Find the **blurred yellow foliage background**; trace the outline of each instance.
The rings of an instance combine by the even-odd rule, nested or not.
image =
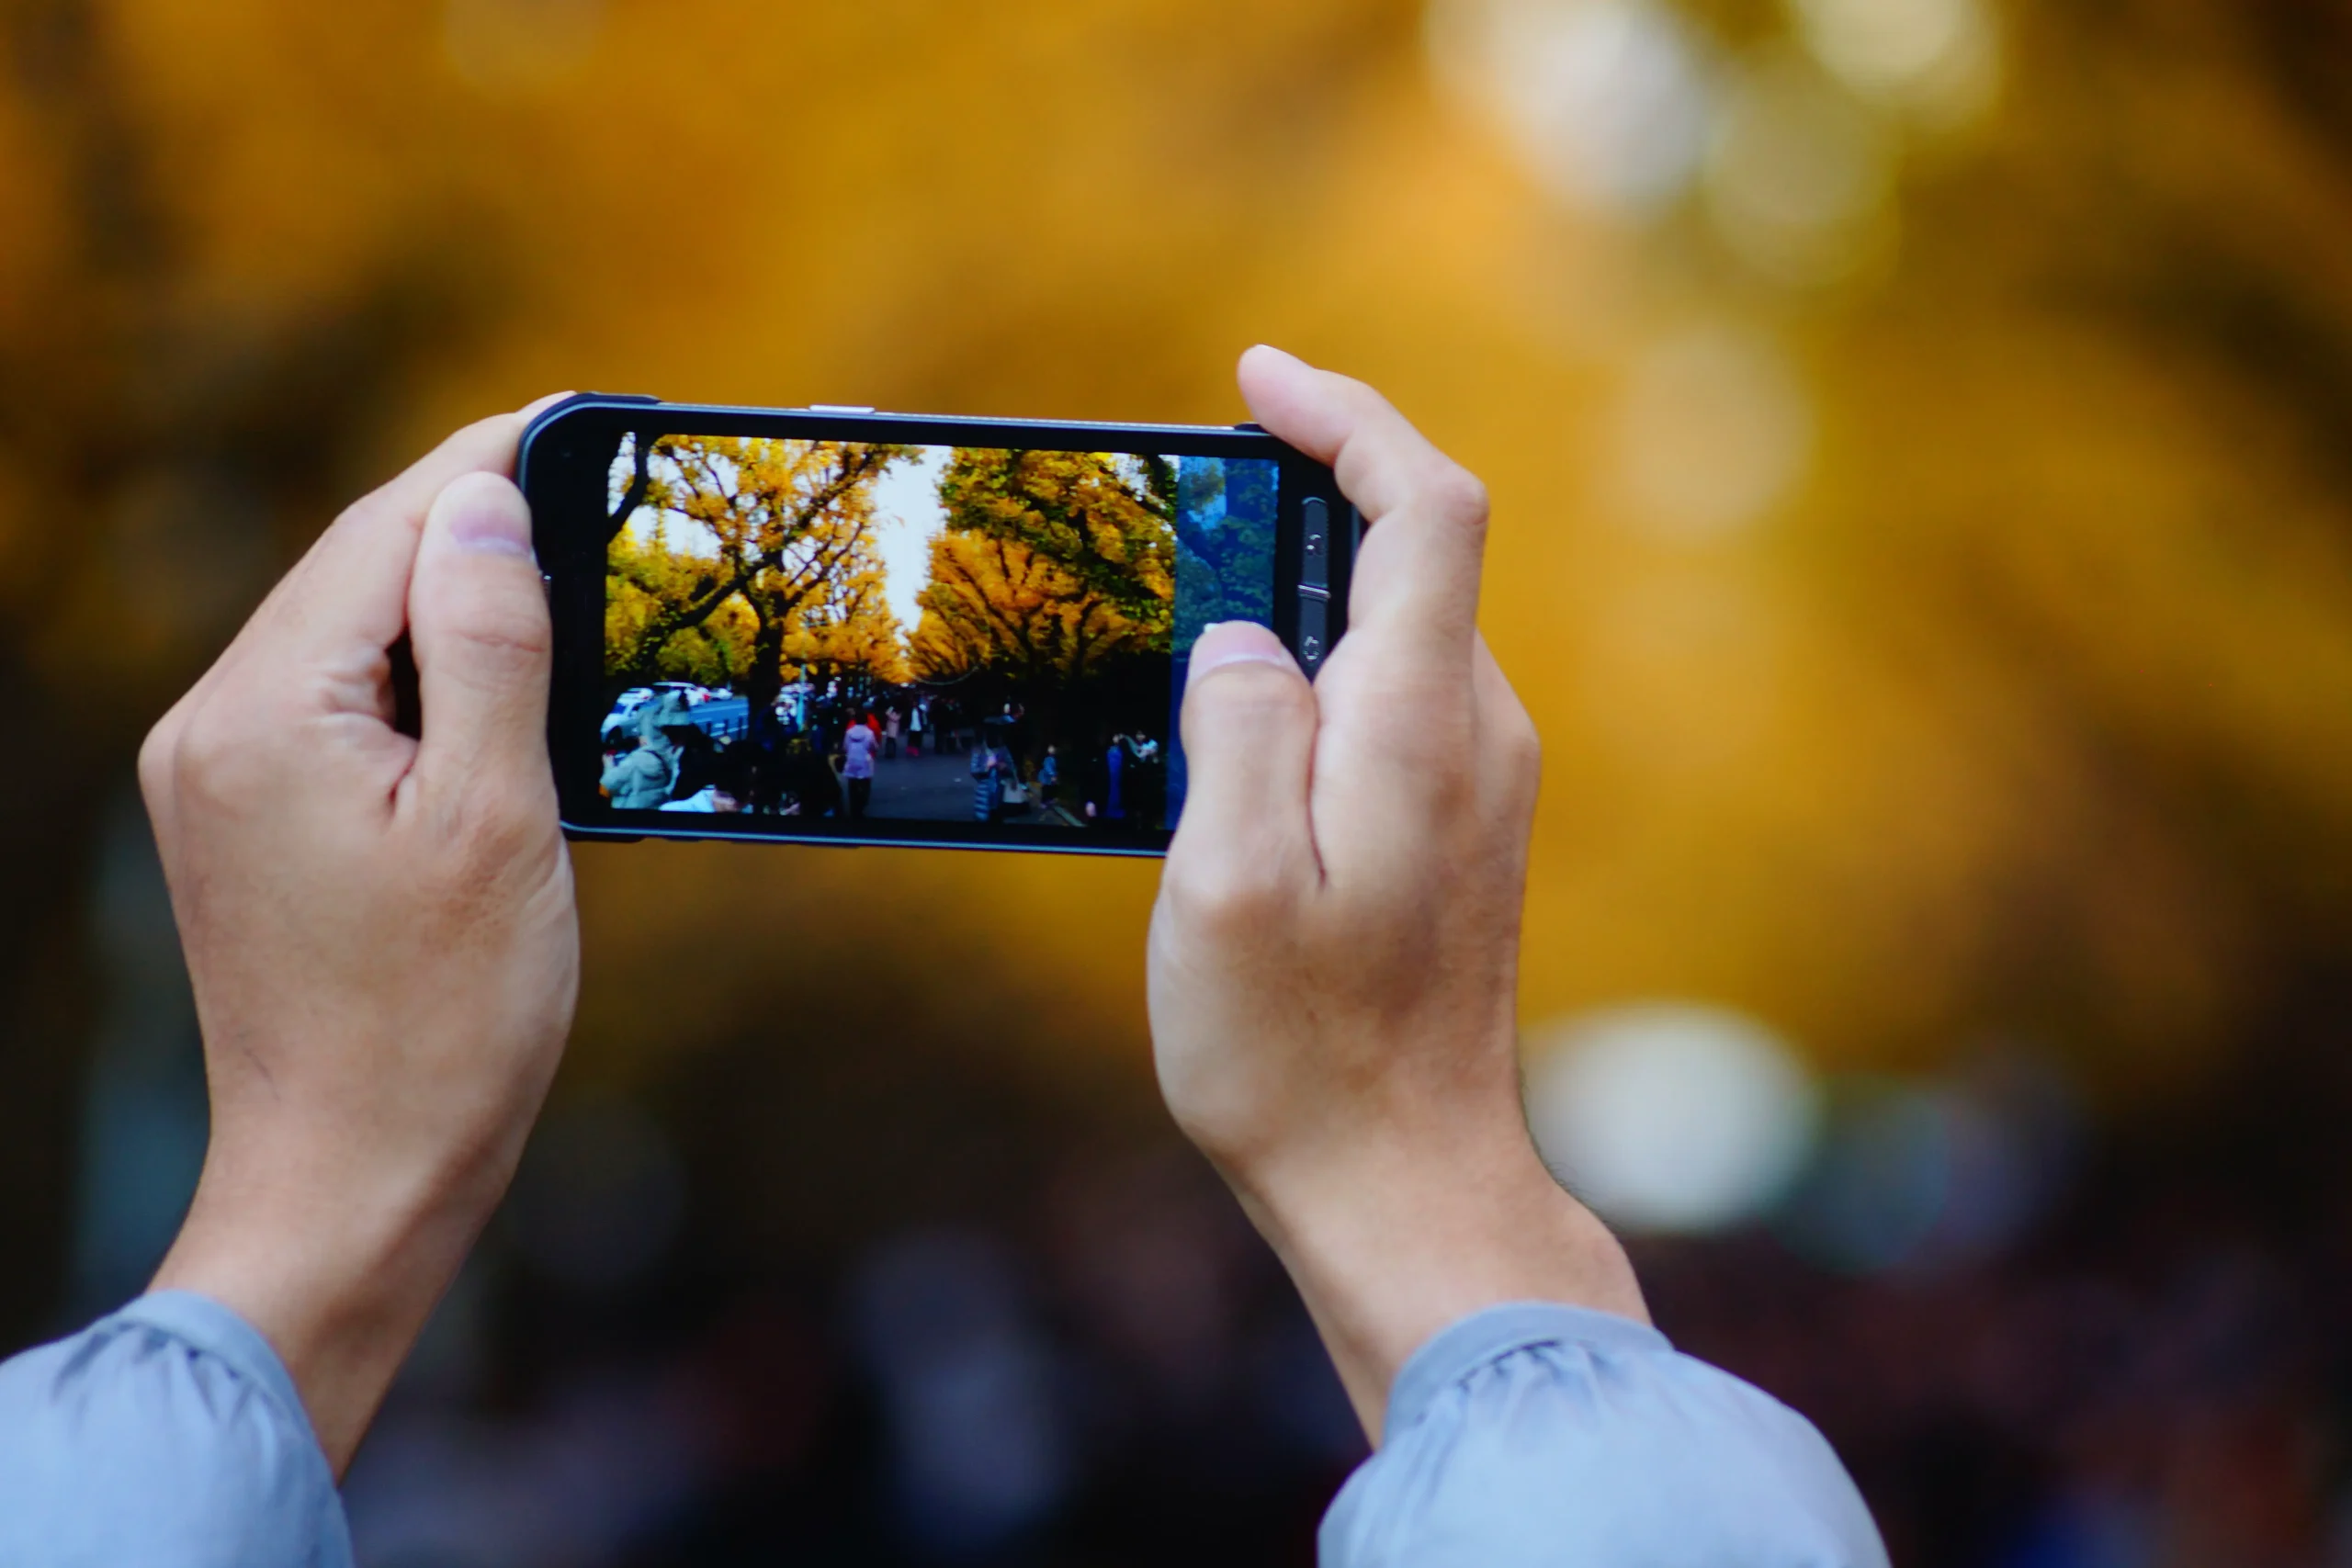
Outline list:
[[[1550,745],[1524,1001],[1536,1018],[1620,995],[1702,994],[1751,1007],[1832,1060],[1929,1058],[1972,1029],[2045,1029],[2125,1068],[2212,1048],[2301,939],[2333,928],[2352,803],[2352,611],[2341,431],[2349,321],[2342,110],[2297,96],[2249,17],[2221,5],[2143,4],[2093,20],[2005,16],[1995,97],[1958,127],[1851,109],[1884,170],[1856,260],[1813,277],[1741,254],[1732,155],[1708,153],[1698,193],[1634,216],[1567,198],[1428,35],[1482,25],[1476,5],[1008,4],[979,17],[911,0],[847,6],[526,0],[342,4],[22,4],[17,85],[0,116],[0,292],[17,363],[6,519],[10,616],[38,678],[133,720],[197,666],[263,575],[229,536],[267,526],[273,560],[360,486],[467,417],[563,385],[751,402],[854,400],[925,411],[1215,421],[1241,416],[1227,375],[1238,348],[1265,338],[1374,381],[1491,484],[1497,513],[1487,626]],[[593,1057],[659,1049],[609,998],[677,965],[674,878],[710,898],[827,902],[865,940],[910,943],[1084,1000],[1073,1049],[1136,1049],[1135,962],[1148,868],[933,856],[636,850],[583,855],[599,942],[584,1042]],[[298,506],[200,475],[228,401],[243,425],[326,444]],[[1757,5],[1685,12],[1724,73],[1800,73],[1804,28]],[[247,564],[191,586],[161,533],[191,511]],[[295,413],[304,377],[334,379],[339,418]],[[41,429],[74,419],[74,469],[43,455]],[[368,338],[328,367],[287,369],[334,336]],[[729,956],[774,959],[747,917]]]
[[[1956,1030],[2044,1024],[2133,1061],[2210,1046],[2264,985],[2282,937],[2332,923],[2352,803],[2352,615],[2342,437],[2348,316],[2343,109],[2319,88],[2299,97],[2247,13],[2186,2],[2007,19],[1997,103],[1956,130],[1898,125],[1873,256],[1849,276],[1792,284],[1747,269],[1700,213],[1634,221],[1561,200],[1481,106],[1430,69],[1420,12],[1407,5],[1007,4],[978,16],[910,0],[844,6],[456,0],[450,4],[20,3],[0,129],[0,316],[14,362],[1,554],[14,643],[36,679],[96,707],[114,744],[210,650],[263,575],[239,535],[267,527],[271,559],[322,523],[329,502],[481,411],[572,384],[738,401],[862,400],[911,410],[1213,421],[1239,416],[1227,368],[1247,342],[1272,340],[1376,382],[1492,486],[1497,513],[1487,626],[1551,746],[1525,1000],[1535,1016],[1623,993],[1704,993],[1748,1004],[1836,1058],[1933,1054]],[[1085,992],[1115,1050],[1134,1045],[1134,954],[1148,869],[916,856],[642,851],[588,856],[590,907],[607,920],[595,986],[669,964],[654,887],[687,863],[712,894],[844,903],[876,939],[899,908],[989,911],[967,940],[991,952],[1010,909],[1116,908],[989,960]],[[297,507],[191,472],[229,422],[325,445]],[[1792,448],[1749,514],[1679,520],[1746,443]],[[1791,31],[1763,6],[1703,14],[1727,60],[1790,70]],[[178,570],[167,521],[194,512],[242,565]],[[283,409],[310,378],[335,379],[336,418]],[[592,1005],[591,1050],[624,1048]],[[288,371],[335,336],[367,344]]]
[[[1495,510],[1484,626],[1547,741],[1521,1006],[1531,1025],[1629,999],[1696,998],[1762,1019],[1821,1068],[1932,1068],[1992,1038],[2030,1040],[2111,1109],[2192,1099],[2254,1032],[2341,1043],[2352,821],[2352,19],[2294,0],[2130,0],[2058,7],[1959,0],[5,0],[0,22],[0,682],[16,721],[0,785],[0,977],[13,1037],[0,1139],[11,1326],[40,1322],[58,1279],[81,1052],[109,1004],[82,907],[139,736],[334,510],[462,421],[567,386],[714,401],[1151,421],[1236,421],[1235,355],[1265,340],[1372,381],[1490,485]],[[639,845],[580,852],[588,982],[569,1082],[641,1089],[723,1039],[790,1035],[809,995],[888,986],[888,1028],[1012,1052],[1038,1081],[1137,1083],[1146,1070],[1140,958],[1154,867],[1078,858]]]

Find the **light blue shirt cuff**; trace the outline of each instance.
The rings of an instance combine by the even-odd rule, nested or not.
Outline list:
[[[265,1338],[230,1309],[196,1293],[167,1291],[143,1297],[76,1335],[0,1363],[0,1562],[74,1568],[135,1563],[160,1568],[350,1568],[353,1553],[334,1477],[288,1371]]]
[[[1732,1375],[1676,1351],[1657,1330],[1616,1315],[1550,1303],[1498,1304],[1446,1328],[1413,1354],[1392,1385],[1383,1447],[1350,1478],[1324,1519],[1317,1551],[1324,1568],[1534,1568],[1540,1564],[1725,1568],[1885,1568],[1886,1554],[1864,1503],[1829,1446],[1802,1416]]]

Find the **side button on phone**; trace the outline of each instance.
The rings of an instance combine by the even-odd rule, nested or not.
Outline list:
[[[1326,650],[1328,629],[1328,595],[1324,591],[1302,588],[1298,602],[1298,626],[1296,651],[1302,668],[1310,677],[1318,670]]]
[[[1327,502],[1319,497],[1308,497],[1301,502],[1302,534],[1299,581],[1303,586],[1328,588],[1330,549],[1329,510]]]

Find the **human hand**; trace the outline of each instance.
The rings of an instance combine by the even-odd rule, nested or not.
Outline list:
[[[1241,622],[1210,627],[1193,649],[1182,718],[1191,782],[1151,923],[1149,998],[1157,1071],[1175,1120],[1218,1167],[1298,1283],[1368,1433],[1378,1440],[1389,1383],[1410,1352],[1450,1322],[1504,1300],[1548,1299],[1645,1316],[1630,1265],[1606,1228],[1552,1179],[1533,1148],[1521,1112],[1516,1040],[1517,965],[1526,863],[1540,766],[1536,733],[1476,628],[1487,505],[1484,491],[1370,389],[1261,346],[1242,358],[1240,386],[1261,424],[1334,469],[1368,525],[1351,585],[1348,629],[1312,685],[1272,631]]]
[[[573,892],[544,739],[551,632],[525,501],[509,479],[527,410],[472,425],[341,516],[258,609],[226,653],[148,736],[139,766],[195,988],[211,1103],[211,1138],[191,1213],[153,1286],[196,1291],[232,1307],[267,1337],[288,1365],[335,1471],[345,1467],[395,1371],[507,1184],[560,1056],[574,1009],[578,967]],[[422,719],[413,737],[396,726],[393,649],[405,636],[413,653]]]

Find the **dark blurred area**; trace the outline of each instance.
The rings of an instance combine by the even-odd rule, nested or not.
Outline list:
[[[860,997],[844,993],[804,1010],[818,1043],[891,1036],[892,1050],[779,1049],[774,1034],[720,1046],[642,1103],[587,1098],[546,1122],[500,1229],[442,1315],[346,1491],[369,1562],[983,1562],[1295,1561],[1308,1555],[1321,1504],[1363,1451],[1363,1437],[1294,1295],[1209,1172],[1127,1095],[1078,1096],[991,1073],[917,1036],[883,1029]]]
[[[1268,339],[1373,380],[1488,481],[1497,503],[1485,627],[1547,739],[1524,980],[1532,1124],[1558,1169],[1631,1236],[1661,1327],[1814,1416],[1849,1460],[1903,1564],[2055,1568],[2352,1562],[2352,16],[2317,0],[1372,0],[750,4],[736,0],[0,0],[0,675],[15,741],[0,776],[0,1345],[60,1332],[138,1292],[178,1223],[205,1139],[199,1042],[131,773],[138,739],[333,513],[461,421],[560,387],[987,414],[1231,421],[1233,354]],[[1156,1101],[1139,998],[1151,868],[1014,857],[632,845],[580,853],[587,985],[571,1055],[512,1199],[433,1325],[348,1483],[369,1565],[1295,1562],[1363,1444],[1293,1292]]]

